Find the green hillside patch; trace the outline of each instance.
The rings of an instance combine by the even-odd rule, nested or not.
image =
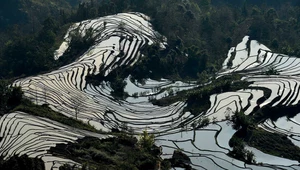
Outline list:
[[[45,169],[44,164],[42,160],[37,158],[28,158],[28,156],[27,155],[23,155],[21,156],[16,155],[7,160],[3,160],[3,157],[0,157],[0,169],[3,170],[21,170],[19,169],[26,170],[43,170]]]
[[[157,166],[162,165],[161,169],[168,169],[170,164],[164,162],[159,158],[160,152],[159,148],[153,145],[151,148],[147,149],[144,148],[139,145],[138,140],[134,137],[121,134],[118,137],[101,140],[97,139],[99,138],[87,137],[79,140],[78,143],[71,143],[67,145],[59,145],[49,151],[54,155],[65,156],[69,158],[78,162],[83,163],[83,167],[90,169],[116,169],[121,170],[125,169],[138,170],[138,169],[149,170],[157,169]],[[60,168],[67,170],[72,168],[66,164],[65,166]]]
[[[189,111],[193,114],[196,115],[209,109],[210,105],[209,97],[214,94],[218,94],[224,92],[234,91],[246,88],[252,83],[250,82],[240,80],[241,76],[239,75],[232,75],[230,76],[225,76],[215,80],[212,80],[212,82],[206,85],[200,86],[196,88],[188,90],[178,92],[176,95],[172,95],[156,100],[158,99],[152,99],[151,102],[156,105],[162,106],[166,106],[176,102],[179,101],[187,101],[187,106],[184,111]]]
[[[14,111],[20,111],[36,116],[44,117],[72,127],[76,128],[90,131],[95,132],[102,132],[98,130],[94,128],[94,127],[79,120],[77,120],[73,118],[65,116],[62,114],[54,111],[49,107],[46,105],[41,105],[43,106],[36,105],[30,101],[25,99],[23,99],[22,103],[13,110]]]
[[[258,149],[265,153],[272,155],[278,156],[279,157],[283,157],[288,159],[300,161],[300,148],[296,146],[288,139],[286,135],[284,135],[276,133],[271,133],[264,130],[260,128],[255,128],[250,131],[245,139],[245,142],[249,145]]]

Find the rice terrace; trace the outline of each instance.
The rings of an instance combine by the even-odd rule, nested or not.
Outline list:
[[[1,74],[0,91],[0,169],[42,169],[49,170],[90,169],[193,169],[198,170],[239,169],[268,170],[274,169],[295,170],[300,169],[300,94],[300,58],[299,28],[300,4],[295,1],[272,1],[257,2],[253,0],[239,1],[227,0],[223,2],[216,0],[148,1],[104,1],[62,2],[58,0],[51,2],[52,6],[45,6],[30,0],[32,11],[27,11],[29,25],[12,19],[0,20],[2,24],[8,25],[0,35],[4,37],[1,42],[0,59]],[[48,11],[48,18],[39,24],[32,21],[43,19],[33,15],[38,8]],[[36,24],[36,33],[29,32],[26,27]],[[11,27],[9,21],[24,26],[23,28]],[[15,15],[25,15],[24,10],[16,9]],[[58,17],[53,10],[57,7],[61,8]],[[19,2],[23,9],[27,9],[26,3]],[[0,8],[0,13],[5,10]]]

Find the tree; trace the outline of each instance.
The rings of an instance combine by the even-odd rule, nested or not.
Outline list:
[[[248,150],[246,150],[246,154],[245,158],[247,163],[252,164],[252,163],[256,163],[255,156],[253,152]]]
[[[201,0],[197,2],[199,3],[198,4],[201,9],[204,9],[202,8],[207,9],[209,8],[211,4],[211,0]]]
[[[23,93],[20,87],[15,87],[9,86],[9,85],[8,81],[2,80],[0,80],[0,115],[6,114],[9,111],[15,107],[20,104],[22,99]]]
[[[9,89],[9,94],[8,98],[7,103],[8,108],[11,109],[14,107],[15,107],[20,104],[23,96],[23,93],[21,87],[8,87]]]
[[[271,48],[272,48],[276,50],[279,48],[279,43],[277,39],[273,39],[271,44]]]
[[[230,121],[231,117],[231,115],[233,112],[231,108],[229,107],[227,107],[225,113],[224,112],[225,116],[225,119],[228,121]]]
[[[239,138],[235,136],[234,136],[230,139],[229,144],[232,148],[233,147],[232,151],[229,152],[229,156],[230,155],[235,158],[242,160],[246,159],[245,158],[245,148],[244,150],[245,145],[242,139]]]
[[[265,15],[265,19],[268,23],[269,22],[273,23],[276,18],[278,18],[278,15],[275,9],[274,8],[270,8],[266,13]]]
[[[239,130],[241,128],[247,129],[249,126],[253,125],[253,120],[249,117],[246,115],[245,115],[243,111],[236,111],[232,117],[231,115],[231,120],[233,123],[233,125],[232,125],[234,129]]]
[[[268,75],[279,75],[280,73],[273,67],[269,67],[267,71],[265,71],[265,74]]]
[[[121,130],[121,131],[125,132],[129,130],[128,124],[124,122],[122,122],[119,126]]]
[[[71,108],[73,108],[75,112],[75,117],[77,121],[78,115],[79,113],[85,109],[84,106],[85,97],[83,95],[79,94],[75,95],[77,96],[72,96],[70,100],[71,102]]]
[[[201,116],[197,122],[197,128],[203,128],[209,125],[210,121],[211,120],[207,117],[204,118],[202,117]]]
[[[118,76],[114,79],[114,80],[110,82],[110,85],[113,90],[114,91],[111,91],[112,96],[113,96],[118,99],[123,99],[127,97],[128,95],[128,93],[124,91],[124,89],[127,84],[127,82],[123,80],[123,79]]]
[[[152,134],[147,134],[149,133],[145,130],[144,130],[139,139],[138,143],[141,148],[146,150],[150,150],[154,145],[155,140],[155,136]]]
[[[247,3],[245,0],[242,8],[242,14],[244,17],[248,17],[248,14]]]

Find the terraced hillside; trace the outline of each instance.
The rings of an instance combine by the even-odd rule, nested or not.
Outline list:
[[[65,41],[55,53],[55,59],[65,56],[61,55],[67,50],[71,35],[75,31],[79,31],[82,36],[91,31],[96,40],[93,46],[79,58],[74,62],[70,64],[52,72],[15,81],[14,86],[21,86],[25,97],[31,100],[36,104],[40,105],[47,104],[54,110],[67,116],[75,118],[104,131],[109,131],[114,128],[119,130],[125,124],[136,132],[140,132],[146,128],[151,131],[167,131],[173,128],[171,124],[176,126],[183,118],[192,117],[191,113],[181,113],[186,103],[182,102],[178,102],[166,107],[162,107],[154,106],[148,102],[148,96],[155,96],[159,98],[168,94],[163,91],[161,92],[156,89],[172,88],[175,90],[191,88],[195,86],[179,82],[173,83],[165,79],[160,82],[148,79],[144,85],[132,83],[128,77],[126,89],[129,93],[140,92],[144,97],[137,98],[131,97],[127,99],[129,101],[119,101],[110,96],[111,89],[108,82],[104,82],[99,88],[85,82],[86,75],[97,74],[107,75],[114,69],[122,65],[129,66],[137,62],[141,56],[140,49],[148,45],[155,43],[161,43],[161,47],[164,48],[164,43],[158,40],[161,36],[151,28],[148,17],[139,13],[124,13],[91,20],[89,20],[74,24],[66,35]],[[74,138],[66,140],[64,136],[56,142],[50,142],[49,147],[43,147],[42,153],[32,151],[33,157],[37,156],[42,157],[41,155],[46,154],[50,147],[60,143],[75,142],[78,137],[89,136],[91,134],[79,135]],[[3,135],[3,139],[11,133],[14,133],[14,129],[10,129],[13,131]],[[14,152],[14,148],[8,147],[9,151]],[[2,127],[5,128],[8,124],[5,122]],[[8,154],[5,158],[8,158],[14,154]],[[20,155],[28,153],[21,152]],[[43,159],[46,164],[49,162]],[[54,167],[58,167],[55,163]]]
[[[78,29],[83,36],[86,30],[93,29],[93,34],[96,38],[95,44],[76,61],[55,71],[43,75],[17,80],[13,85],[21,86],[25,93],[25,96],[37,102],[35,104],[49,104],[51,108],[69,117],[75,117],[94,126],[98,129],[107,130],[114,128],[118,128],[122,123],[126,123],[136,131],[142,131],[146,127],[161,131],[170,129],[170,124],[179,122],[182,116],[189,117],[191,113],[181,113],[185,104],[183,102],[179,102],[167,107],[157,107],[152,105],[147,102],[129,101],[118,101],[110,96],[110,87],[104,81],[102,87],[97,87],[86,83],[86,76],[92,74],[102,74],[106,76],[114,69],[123,65],[130,66],[137,62],[141,56],[140,49],[153,43],[159,43],[158,37],[158,33],[154,32],[148,22],[148,18],[142,14],[125,14],[125,13],[92,20],[84,21],[80,23],[76,23],[70,30]],[[163,88],[167,86],[175,86],[168,81],[156,82],[151,80],[146,82],[140,89],[148,89]],[[66,41],[57,52],[55,58],[56,60],[66,50],[69,32],[66,37]],[[137,85],[132,84],[132,88],[138,88]],[[177,86],[188,86],[185,84],[180,84]],[[174,122],[169,119],[173,117]],[[161,45],[163,49],[163,43]]]
[[[187,127],[182,129],[182,132],[168,134],[157,137],[157,143],[163,147],[163,158],[171,158],[174,150],[181,150],[189,156],[191,160],[192,167],[196,169],[300,169],[298,161],[281,158],[264,153],[252,147],[246,146],[247,150],[254,152],[256,162],[260,162],[260,166],[247,164],[229,157],[226,155],[233,149],[229,145],[229,139],[237,132],[227,123],[228,117],[233,116],[235,112],[242,112],[247,115],[256,116],[258,111],[262,111],[270,117],[262,120],[257,127],[271,133],[282,134],[292,141],[293,144],[299,147],[299,121],[297,113],[299,109],[298,83],[299,75],[298,71],[299,58],[273,53],[269,49],[255,40],[250,40],[247,35],[241,43],[231,49],[228,53],[228,58],[224,61],[223,68],[218,74],[218,78],[238,73],[244,77],[241,79],[251,83],[248,88],[216,94],[210,96],[211,107],[207,111],[202,113],[201,116],[209,118],[215,122],[206,127],[195,130],[191,130]],[[290,118],[284,118],[286,114]]]
[[[38,117],[32,116],[22,112],[15,112],[8,114],[4,115],[0,120],[1,124],[0,131],[1,142],[0,143],[1,149],[0,151],[5,160],[15,155],[19,155],[20,156],[25,154],[32,158],[40,158],[44,161],[46,169],[56,169],[65,164],[69,164],[78,166],[81,165],[71,160],[57,157],[52,155],[47,152],[52,147],[54,147],[58,144],[66,144],[69,142],[73,143],[77,140],[86,136],[92,136],[101,139],[111,137],[107,135],[102,135],[86,131],[81,130],[77,130],[73,128],[56,122],[45,118]]]
[[[247,115],[253,115],[260,109],[277,107],[291,109],[296,113],[299,100],[298,70],[299,58],[273,53],[267,47],[254,40],[250,40],[247,35],[240,44],[230,49],[228,56],[223,65],[223,69],[217,74],[217,79],[228,75],[237,74],[243,75],[242,79],[251,83],[248,87],[237,91],[227,91],[209,96],[210,108],[206,111],[196,114],[183,110],[188,104],[184,101],[179,101],[167,106],[157,106],[148,101],[149,97],[159,99],[182,90],[197,88],[194,84],[179,82],[174,82],[164,79],[159,81],[148,79],[143,84],[133,81],[128,76],[125,90],[131,96],[124,100],[117,100],[110,95],[111,89],[109,82],[102,82],[100,86],[95,86],[86,82],[86,76],[99,74],[106,76],[120,66],[129,67],[138,62],[142,56],[141,49],[154,43],[160,43],[161,49],[165,47],[164,37],[153,30],[148,17],[140,13],[123,13],[115,15],[108,16],[76,23],[70,28],[60,48],[56,51],[54,60],[60,58],[68,48],[71,36],[77,30],[81,36],[90,33],[96,39],[94,44],[74,62],[49,73],[17,80],[13,85],[22,87],[25,96],[32,101],[39,105],[48,104],[52,109],[65,115],[82,121],[104,131],[110,131],[114,129],[133,131],[139,133],[146,130],[156,135],[156,144],[162,146],[163,158],[170,158],[175,150],[180,150],[190,158],[192,168],[197,169],[300,169],[298,160],[290,160],[266,154],[248,145],[247,149],[255,153],[256,159],[260,164],[248,164],[227,155],[232,149],[229,145],[229,141],[236,132],[227,122],[227,117],[232,115],[236,112],[242,111]],[[47,169],[56,168],[63,163],[79,164],[71,160],[51,156],[47,151],[50,147],[68,142],[76,142],[76,140],[85,136],[94,136],[100,138],[108,137],[71,128],[47,119],[31,116],[24,113],[17,112],[6,115],[1,118],[1,132],[0,153],[7,159],[15,154],[21,155],[26,154],[30,156],[43,158]],[[281,118],[276,121],[269,119],[261,121],[259,126],[268,132],[285,134],[295,145],[299,146],[299,136],[298,132],[299,124],[298,116],[287,119]],[[210,124],[203,128],[195,128],[194,124],[204,118],[210,118]],[[271,92],[267,96],[266,91]]]

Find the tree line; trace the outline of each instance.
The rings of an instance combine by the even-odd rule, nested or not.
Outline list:
[[[292,0],[286,1],[278,0],[278,4],[273,1],[256,2],[250,1],[233,1],[229,0],[225,1],[196,0],[184,1],[168,0],[164,1],[154,0],[89,0],[79,4],[76,9],[65,7],[53,14],[50,11],[44,22],[39,21],[34,32],[24,32],[21,24],[12,25],[19,22],[7,23],[6,26],[9,30],[4,31],[0,29],[0,36],[2,36],[0,54],[1,77],[6,78],[17,77],[23,75],[31,75],[56,68],[59,64],[53,60],[53,52],[61,42],[64,34],[70,23],[117,13],[135,11],[144,13],[150,16],[155,30],[167,37],[168,41],[167,49],[163,51],[158,50],[155,46],[147,48],[144,52],[147,57],[138,67],[136,72],[152,70],[154,73],[142,74],[151,77],[164,77],[176,79],[202,79],[204,74],[213,74],[220,68],[221,64],[226,56],[227,51],[231,46],[235,45],[246,35],[250,35],[250,38],[255,39],[269,47],[276,52],[292,55],[300,56],[300,45],[298,41],[300,30],[299,20],[300,14],[299,3]],[[15,9],[10,2],[6,2],[8,7]],[[66,6],[76,5],[76,1],[73,1]],[[23,19],[19,17],[23,22],[29,22],[30,19]],[[157,70],[153,69],[153,65],[158,65]],[[75,56],[79,50],[69,55]],[[81,44],[85,44],[85,41],[78,40]],[[75,43],[76,49],[81,46]],[[6,14],[3,9],[3,19]],[[73,60],[71,56],[68,62]],[[3,31],[7,36],[2,35]],[[39,14],[36,10],[34,14]]]

